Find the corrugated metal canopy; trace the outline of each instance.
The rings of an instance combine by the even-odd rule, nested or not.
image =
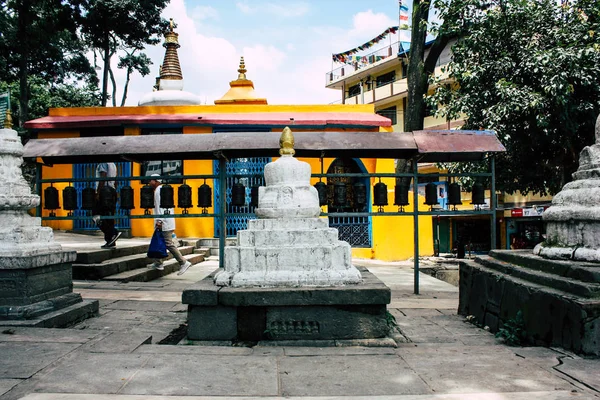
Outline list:
[[[229,159],[243,157],[278,156],[280,133],[235,132],[231,133],[169,135],[116,136],[56,139],[39,139],[31,140],[26,144],[23,157],[30,158],[41,157],[47,164],[61,164],[108,161],[142,161],[168,159],[215,159],[222,155]],[[483,134],[468,134],[463,137],[457,130],[450,133],[432,132],[431,137],[425,130],[415,134],[390,132],[333,132],[311,131],[309,132],[294,132],[296,157],[322,157],[387,158],[409,159],[418,155],[420,160],[429,162],[442,161],[463,161],[482,158],[488,152],[505,151],[493,133]],[[444,144],[438,143],[441,139],[450,142]],[[443,153],[442,149],[448,149],[451,153]]]
[[[442,130],[438,131],[424,131],[413,131],[413,136],[418,149],[419,157],[420,161],[429,162],[475,161],[482,158],[482,154],[496,152],[504,152],[506,150],[493,131]]]

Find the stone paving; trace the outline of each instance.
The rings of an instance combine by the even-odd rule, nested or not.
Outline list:
[[[560,349],[507,347],[486,330],[465,322],[463,317],[456,315],[459,291],[456,287],[426,275],[420,274],[420,295],[413,295],[413,271],[411,262],[383,264],[361,261],[392,289],[392,302],[389,309],[401,332],[396,335],[397,347],[371,347],[349,342],[342,347],[296,346],[277,346],[270,342],[232,346],[217,342],[207,345],[164,344],[157,344],[186,321],[186,309],[181,303],[181,290],[212,272],[218,265],[213,260],[194,265],[184,276],[172,274],[155,281],[122,283],[95,281],[75,281],[74,290],[85,298],[100,300],[100,317],[86,320],[68,329],[19,328],[0,328],[0,400],[141,400],[181,400],[281,398],[302,399],[335,399],[339,398],[416,400],[427,399],[587,399],[600,398],[600,360],[582,358]],[[63,246],[96,246],[99,238],[56,234]],[[140,239],[121,239],[118,246],[137,243]]]

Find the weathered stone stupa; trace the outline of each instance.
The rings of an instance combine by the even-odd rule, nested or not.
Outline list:
[[[225,247],[225,266],[183,291],[182,302],[188,305],[188,340],[314,340],[379,339],[393,342],[392,338],[386,338],[388,331],[386,308],[391,298],[391,290],[366,269],[357,270],[351,263],[351,249],[348,243],[338,240],[338,231],[328,227],[328,219],[319,218],[320,211],[317,190],[310,185],[311,171],[309,164],[294,159],[293,136],[289,128],[285,128],[280,140],[280,158],[265,167],[266,187],[259,187],[259,200],[256,215],[260,218],[249,222],[249,230],[238,231],[237,245]]]
[[[26,211],[40,204],[39,196],[31,194],[29,186],[23,177],[21,170],[23,147],[16,131],[12,129],[11,118],[7,118],[4,129],[0,129],[0,165],[3,173],[0,182],[0,325],[55,327],[64,326],[93,315],[98,312],[98,301],[82,301],[81,295],[72,292],[72,263],[76,258],[76,251],[63,251],[60,245],[54,241],[52,228],[41,226],[41,219],[29,215]]]
[[[557,259],[567,259],[600,262],[600,117],[597,118],[595,129],[596,144],[584,148],[580,154],[579,168],[573,175],[574,180],[566,184],[560,192],[553,198],[551,206],[543,214],[543,219],[546,224],[546,240],[534,248],[534,253],[546,258]]]
[[[266,165],[264,173],[266,186],[259,188],[259,203],[255,213],[259,219],[249,221],[247,230],[239,231],[237,237],[237,246],[226,246],[225,251],[225,270],[217,274],[215,281],[218,286],[332,286],[357,283],[361,281],[360,272],[351,265],[351,249],[349,244],[338,240],[338,231],[334,228],[329,228],[327,219],[319,218],[321,210],[319,203],[317,190],[310,184],[311,166],[294,158],[293,135],[290,129],[285,127],[280,142],[280,150],[281,158]]]

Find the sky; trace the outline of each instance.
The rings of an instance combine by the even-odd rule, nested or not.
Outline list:
[[[332,63],[331,55],[354,48],[372,39],[389,27],[398,25],[398,0],[298,0],[211,0],[172,0],[161,15],[166,19],[173,18],[177,26],[180,46],[178,53],[184,79],[184,90],[199,96],[203,103],[212,104],[227,92],[230,81],[237,79],[240,56],[244,57],[247,70],[247,78],[253,81],[257,96],[268,100],[268,104],[327,104],[341,101],[341,93],[337,90],[325,88],[326,74],[341,65]],[[153,62],[150,75],[145,77],[135,74],[131,80],[126,105],[136,105],[141,97],[152,89],[166,50],[162,45],[147,47],[146,53]],[[397,34],[385,39],[366,53],[371,52],[399,40]],[[114,68],[115,75],[121,90],[125,79],[125,72]],[[120,91],[117,95],[120,104]]]

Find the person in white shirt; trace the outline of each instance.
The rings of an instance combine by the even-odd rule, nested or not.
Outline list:
[[[176,226],[174,218],[155,218],[155,229],[159,229],[161,231],[166,244],[167,249],[180,264],[180,268],[178,275],[184,274],[192,264],[182,256],[173,240],[173,234]],[[149,185],[153,187],[154,191],[154,215],[174,214],[173,209],[161,208],[160,205],[162,184],[159,178],[150,179]],[[154,259],[152,267],[159,270],[163,270],[162,260],[158,259]],[[151,177],[159,177],[159,174],[152,174]]]
[[[96,181],[96,205],[93,218],[99,228],[103,232],[106,243],[100,248],[107,249],[115,248],[117,239],[123,234],[115,228],[115,219],[100,219],[99,216],[108,216],[116,214],[116,198],[115,181],[104,181]],[[101,163],[97,164],[95,174],[97,178],[116,177],[117,173],[117,168],[115,164],[111,162],[109,163]],[[99,197],[100,191],[103,187],[111,187],[112,197],[111,205],[103,204],[99,203],[100,195]]]

